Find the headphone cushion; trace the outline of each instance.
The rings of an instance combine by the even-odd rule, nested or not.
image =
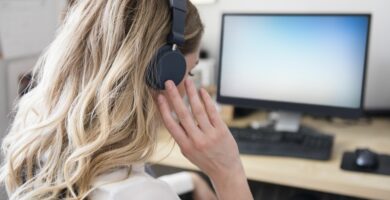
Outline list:
[[[184,55],[178,50],[173,51],[171,45],[166,45],[159,49],[156,57],[152,61],[148,68],[147,81],[148,85],[154,89],[163,90],[165,89],[165,82],[168,80],[172,80],[176,85],[180,84],[183,79],[185,75],[186,69],[186,61]]]

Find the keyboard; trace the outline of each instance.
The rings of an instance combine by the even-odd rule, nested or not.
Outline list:
[[[263,128],[259,129],[245,128],[229,127],[230,130],[238,145],[241,154],[261,155],[278,156],[293,157],[306,159],[323,160],[330,160],[333,143],[333,136],[320,133],[311,128],[302,127],[297,133],[287,132],[278,132],[271,128]]]

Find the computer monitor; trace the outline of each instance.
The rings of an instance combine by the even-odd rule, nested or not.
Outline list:
[[[369,41],[370,23],[371,16],[367,14],[224,14],[222,23],[217,102],[243,107],[262,108],[289,112],[281,118],[287,119],[280,126],[297,128],[301,113],[331,116],[348,117],[358,117],[362,112]]]

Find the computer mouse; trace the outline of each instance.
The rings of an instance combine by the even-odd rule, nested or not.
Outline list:
[[[358,168],[363,169],[368,169],[373,170],[377,168],[378,166],[378,155],[368,149],[357,149],[355,152],[356,157],[355,158],[355,164]]]

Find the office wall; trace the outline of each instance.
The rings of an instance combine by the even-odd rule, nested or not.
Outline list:
[[[9,120],[7,116],[9,111],[8,106],[7,91],[6,72],[5,67],[5,63],[0,61],[0,143],[5,133],[9,123]]]
[[[65,0],[59,0],[55,1],[49,0],[0,0],[0,49],[4,57],[0,58],[0,142],[5,134],[10,122],[10,112],[17,96],[18,84],[18,76],[23,72],[32,68],[41,52],[54,38],[56,29],[60,21],[60,14],[65,4]]]
[[[372,26],[369,65],[365,105],[366,109],[374,110],[379,109],[385,109],[390,110],[390,74],[390,58],[388,48],[390,48],[390,12],[389,13],[390,4],[390,0],[218,0],[216,4],[198,5],[198,8],[206,28],[206,30],[203,41],[203,47],[210,51],[211,56],[217,59],[219,51],[221,14],[224,12],[251,12],[255,13],[259,12],[268,13],[272,12],[307,13],[372,13],[373,17]]]

